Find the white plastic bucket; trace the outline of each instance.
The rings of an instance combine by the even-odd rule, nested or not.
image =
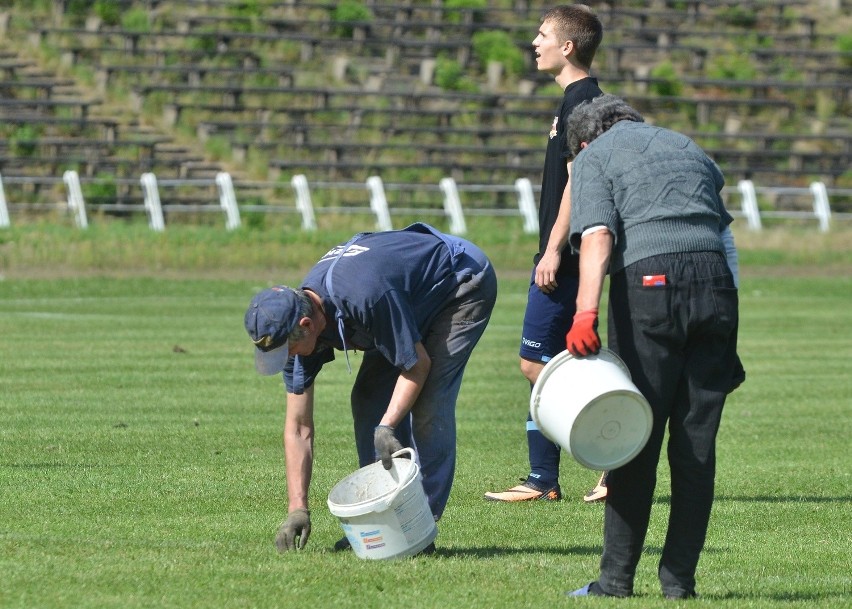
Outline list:
[[[330,492],[327,503],[332,514],[336,515],[357,557],[368,559],[392,559],[415,555],[427,547],[437,537],[437,527],[425,494],[419,469],[413,449],[407,448],[393,454],[393,467],[386,471],[380,462],[363,467],[336,484]],[[397,455],[407,454],[409,458],[402,458]]]
[[[559,354],[544,366],[532,390],[530,405],[531,416],[541,432],[549,439],[562,447],[583,466],[600,471],[614,469],[628,462],[638,454],[649,440],[653,422],[652,411],[647,401],[632,382],[628,368],[614,352],[602,348],[598,355],[575,359],[567,350]]]

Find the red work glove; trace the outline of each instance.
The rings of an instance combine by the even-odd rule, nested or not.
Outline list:
[[[589,310],[579,311],[574,315],[572,327],[566,335],[566,347],[569,352],[576,357],[581,357],[599,353],[601,346],[601,340],[597,332],[598,322],[598,309],[591,309]]]

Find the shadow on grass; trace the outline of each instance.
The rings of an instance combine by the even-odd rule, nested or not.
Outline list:
[[[808,496],[795,496],[791,495],[783,496],[768,496],[764,495],[752,496],[722,496],[715,497],[715,501],[744,502],[767,503],[847,503],[852,502],[852,496],[838,496],[830,497]]]
[[[93,463],[79,463],[57,462],[23,462],[21,463],[0,463],[0,467],[14,469],[30,470],[49,469],[84,469],[128,467],[124,465],[101,464]]]
[[[602,552],[602,546],[571,546],[567,547],[557,546],[546,547],[540,546],[513,547],[509,546],[459,547],[443,547],[436,543],[436,549],[434,553],[429,555],[418,555],[413,558],[427,558],[431,556],[450,558],[487,558],[504,557],[531,554],[547,554],[557,556],[599,556]],[[663,547],[657,546],[647,546],[643,548],[643,554],[654,555],[660,555]],[[703,549],[703,553],[726,553],[727,549],[712,547]],[[348,554],[349,550],[342,552],[329,548],[321,551],[339,554]]]
[[[601,546],[590,547],[586,546],[554,547],[509,547],[505,546],[463,547],[443,548],[438,545],[434,554],[435,556],[453,558],[488,558],[510,556],[526,554],[548,554],[562,556],[575,556],[579,555],[588,556],[600,555],[602,550]]]
[[[705,594],[699,593],[698,600],[711,601],[739,600],[748,601],[803,602],[804,601],[812,601],[816,603],[825,603],[831,600],[841,600],[845,602],[848,600],[848,591],[840,590],[818,593],[796,592],[762,592],[758,590],[753,592],[730,592],[718,594],[709,593]],[[816,604],[813,606],[820,606]]]
[[[852,496],[831,496],[827,497],[811,496],[800,496],[789,495],[777,496],[759,495],[755,496],[721,495],[716,495],[714,499],[715,503],[723,502],[764,503],[845,503],[852,502]],[[655,497],[654,502],[661,504],[670,504],[671,500],[670,495]]]

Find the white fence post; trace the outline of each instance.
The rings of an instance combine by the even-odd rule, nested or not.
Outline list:
[[[515,188],[518,194],[518,202],[519,210],[524,220],[523,229],[525,233],[530,234],[538,233],[539,229],[537,211],[531,181],[526,178],[520,178],[515,181]]]
[[[302,216],[302,230],[315,231],[317,228],[307,177],[299,173],[291,178],[291,184],[295,191],[296,195],[296,206]]]
[[[241,227],[241,222],[239,210],[237,204],[232,180],[230,174],[223,172],[219,172],[216,176],[215,180],[219,194],[220,204],[226,215],[226,230],[233,230]]]
[[[165,227],[160,198],[159,196],[156,176],[152,173],[146,173],[141,176],[140,181],[143,189],[144,197],[144,204],[149,216],[149,225],[152,230],[159,232],[164,231]]]
[[[440,180],[440,187],[444,195],[444,210],[450,220],[450,225],[449,229],[452,234],[460,235],[464,235],[467,231],[457,186],[455,180],[451,178],[444,178]]]
[[[377,225],[380,231],[387,231],[392,230],[392,224],[382,179],[378,176],[370,176],[366,182],[371,194],[370,201],[370,205],[377,218]]]
[[[8,213],[8,209],[4,191],[2,179],[2,175],[0,175],[0,227],[5,228],[10,227],[10,218]]]
[[[754,185],[751,180],[741,180],[737,186],[742,198],[741,206],[749,227],[751,230],[760,231],[762,227],[761,222]]]
[[[85,230],[88,227],[87,216],[78,173],[72,170],[64,171],[63,179],[68,191],[68,196],[67,201],[69,209],[75,214],[75,220],[78,227]]]
[[[810,184],[810,190],[814,198],[813,205],[815,214],[819,221],[820,229],[823,232],[828,232],[830,223],[831,213],[826,185],[822,182],[814,182]]]

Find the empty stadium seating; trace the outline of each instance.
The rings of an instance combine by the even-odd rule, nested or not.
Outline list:
[[[9,144],[0,147],[0,174],[20,175],[73,168],[87,175],[109,173],[128,178],[150,170],[164,176],[199,177],[225,169],[244,179],[285,179],[299,171],[318,179],[359,179],[380,170],[388,181],[417,169],[451,175],[461,182],[539,180],[544,138],[559,94],[550,78],[536,73],[529,49],[545,2],[490,3],[482,9],[462,9],[439,3],[365,1],[371,17],[342,24],[334,19],[337,3],[257,1],[258,13],[246,14],[226,0],[122,1],[123,10],[146,10],[148,28],[102,23],[91,9],[84,20],[66,1],[58,0],[42,15],[28,3],[16,0],[0,10],[4,41],[0,47],[0,123]],[[756,2],[657,1],[626,6],[611,1],[594,7],[605,24],[605,37],[594,70],[605,90],[623,95],[654,123],[690,132],[716,157],[731,181],[746,178],[784,184],[823,178],[830,184],[849,179],[850,52],[835,48],[830,15],[815,14],[806,0]],[[524,58],[524,73],[493,78],[473,48],[474,33],[497,30],[509,33]],[[436,84],[434,63],[438,59],[458,63],[472,91],[443,89]],[[666,62],[673,64],[682,93],[664,96],[656,91],[667,79],[652,75],[654,67]],[[720,76],[713,71],[732,57],[751,69],[748,77]],[[790,138],[756,138],[755,133],[784,133]]]

